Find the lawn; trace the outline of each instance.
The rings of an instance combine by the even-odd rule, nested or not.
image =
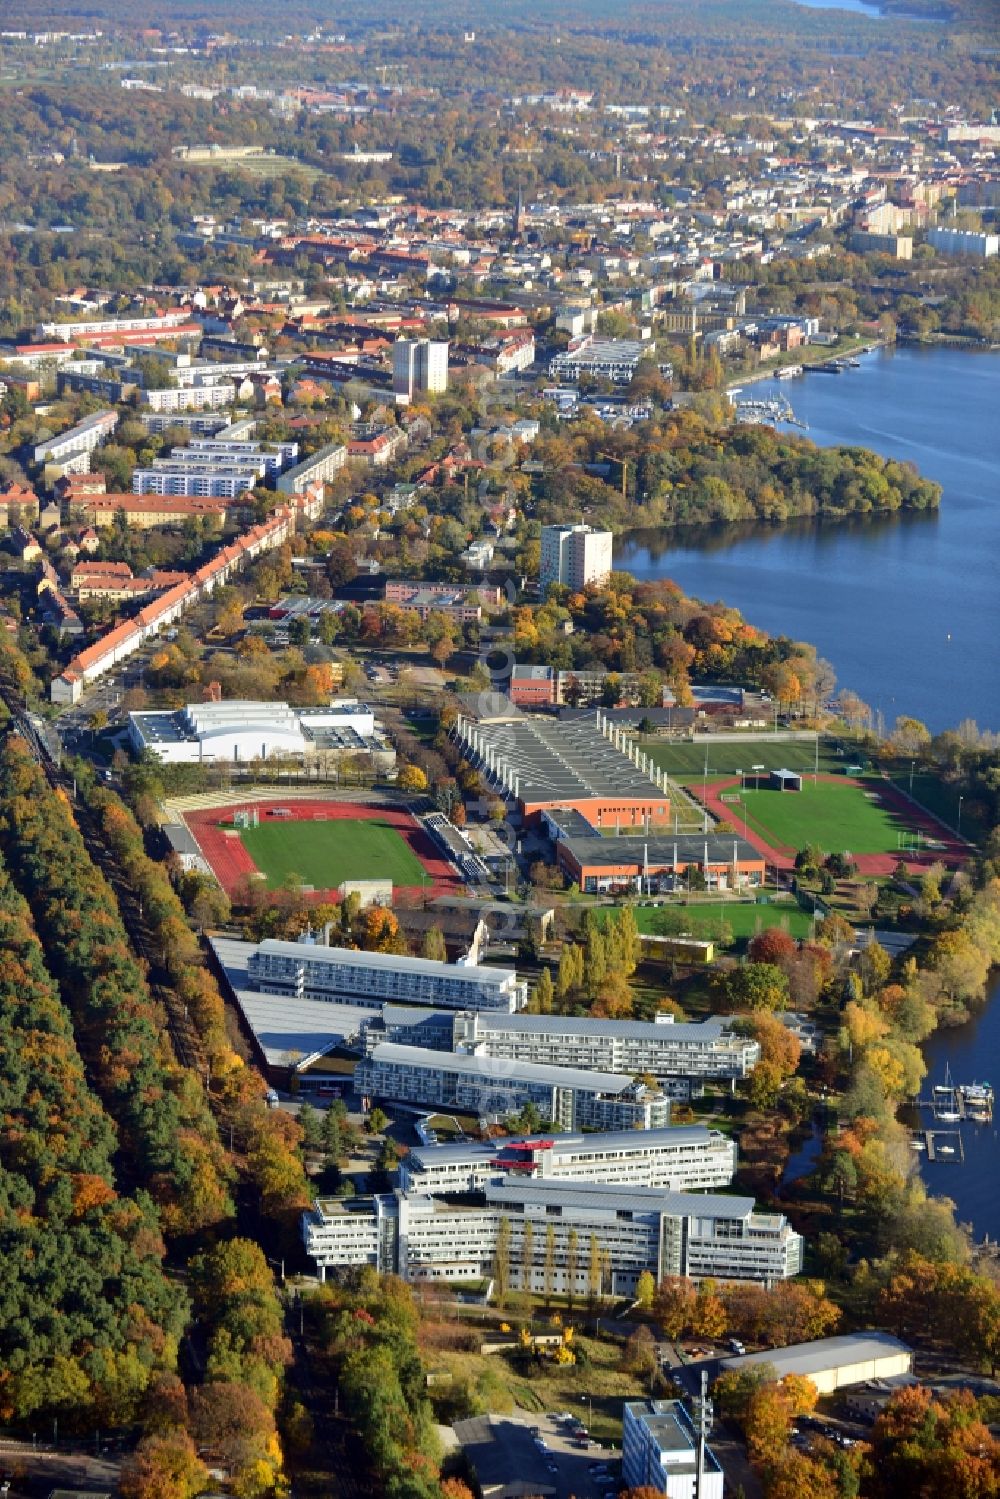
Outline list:
[[[712,938],[727,926],[736,940],[751,938],[760,931],[776,926],[788,930],[793,937],[800,938],[810,935],[812,924],[811,915],[792,902],[755,903],[735,902],[697,902],[681,907],[673,903],[665,907],[632,907],[639,931],[652,935],[669,935],[681,917],[684,930],[698,937]]]
[[[776,741],[772,738],[730,741],[721,736],[713,743],[669,743],[652,740],[642,741],[642,749],[649,754],[655,765],[666,770],[669,775],[682,780],[702,778],[707,759],[709,777],[746,771],[756,764],[771,769],[814,770],[816,762],[815,740]],[[819,750],[819,768],[821,772],[836,773],[848,763],[846,755],[838,755],[833,741],[821,740]]]
[[[390,879],[397,886],[418,886],[424,877],[424,868],[395,827],[377,820],[332,819],[328,821],[272,821],[239,831],[241,840],[259,870],[266,876],[268,888],[278,887],[293,874],[317,889],[335,889],[343,880]]]
[[[765,838],[771,847],[798,849],[813,843],[828,853],[876,854],[896,852],[900,848],[899,834],[912,834],[912,828],[899,815],[884,808],[879,801],[870,799],[866,792],[879,792],[881,782],[874,780],[859,785],[853,782],[814,782],[805,779],[800,792],[784,792],[768,789],[744,791],[740,803],[731,807],[731,820],[738,829],[746,807],[748,825]]]

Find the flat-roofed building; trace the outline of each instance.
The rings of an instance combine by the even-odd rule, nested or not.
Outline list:
[[[697,1191],[729,1186],[735,1173],[737,1155],[735,1142],[717,1130],[697,1125],[638,1131],[634,1130],[588,1134],[558,1134],[484,1141],[466,1140],[412,1148],[400,1165],[400,1183],[404,1190],[431,1196],[480,1191],[492,1183],[527,1180],[603,1182],[610,1187],[645,1186],[676,1191]]]
[[[879,1331],[866,1331],[821,1339],[755,1354],[723,1359],[719,1371],[742,1370],[764,1364],[773,1365],[779,1380],[793,1374],[807,1377],[813,1382],[821,1395],[830,1394],[841,1388],[880,1378],[887,1378],[908,1373],[912,1370],[913,1352],[907,1345],[890,1334]]]
[[[542,1118],[563,1129],[617,1130],[663,1128],[669,1123],[670,1102],[665,1094],[629,1077],[585,1069],[462,1055],[391,1043],[380,1043],[357,1065],[354,1087],[361,1095],[501,1118],[532,1106]]]
[[[347,463],[347,448],[345,444],[330,443],[280,475],[276,483],[279,492],[287,494],[302,494],[315,482],[329,482]]]
[[[677,1022],[667,1014],[652,1022],[568,1016],[486,1013],[468,1010],[454,1015],[414,1008],[387,1006],[380,1016],[366,1023],[362,1039],[367,1053],[385,1042],[487,1058],[634,1076],[655,1076],[668,1094],[685,1099],[706,1080],[735,1082],[746,1078],[760,1059],[760,1044],[748,1037],[737,1035],[724,1020],[714,1017],[698,1022]]]
[[[117,411],[109,410],[93,414],[59,435],[51,437],[37,444],[33,451],[34,463],[61,463],[79,453],[90,453],[115,430],[119,419]]]
[[[376,722],[373,709],[355,699],[334,700],[325,707],[299,708],[283,703],[232,699],[218,702],[188,704],[183,710],[142,712],[129,714],[129,738],[137,753],[152,752],[164,763],[216,763],[247,764],[255,759],[266,760],[278,754],[306,758],[322,755],[368,753],[391,770],[396,754]]]
[[[705,1449],[702,1473],[698,1474],[698,1439],[684,1406],[679,1400],[650,1400],[625,1402],[623,1410],[622,1477],[628,1489],[651,1489],[666,1495],[668,1499],[723,1499],[724,1475],[717,1459],[709,1447]]]
[[[268,939],[249,957],[248,970],[252,981],[264,992],[364,1003],[402,1001],[450,1009],[480,1008],[512,1011],[523,1007],[527,999],[527,985],[514,970],[450,964],[434,960],[327,947],[317,944]]]
[[[541,540],[539,586],[543,595],[550,584],[557,583],[578,591],[590,584],[604,584],[612,571],[613,536],[610,531],[596,529],[584,524],[560,524],[541,527]]]
[[[578,811],[594,829],[638,826],[657,827],[670,823],[670,800],[665,777],[645,752],[631,745],[623,732],[610,724],[600,711],[566,720],[526,717],[512,707],[511,715],[477,721],[460,714],[451,732],[474,767],[516,803],[523,818],[537,821],[545,811],[558,808]]]
[[[588,827],[557,809],[545,813],[545,824],[555,840],[556,863],[583,892],[593,894],[611,891],[666,892],[683,887],[690,870],[702,875],[710,889],[748,889],[764,886],[766,878],[766,860],[749,841],[734,834],[670,834],[660,830],[653,835],[641,836],[629,834],[611,839],[601,836],[597,827]]]
[[[412,1281],[469,1279],[495,1275],[498,1238],[503,1231],[510,1284],[535,1293],[634,1295],[640,1275],[647,1270],[658,1281],[668,1276],[769,1283],[793,1276],[801,1270],[803,1241],[780,1214],[758,1214],[752,1197],[686,1193],[627,1187],[611,1192],[601,1183],[527,1181],[487,1186],[480,1195],[448,1200],[399,1191],[370,1199],[320,1199],[302,1219],[305,1248],[324,1279],[326,1270],[368,1265]]]

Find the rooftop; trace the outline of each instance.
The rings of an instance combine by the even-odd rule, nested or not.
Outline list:
[[[515,1062],[474,1055],[459,1055],[423,1048],[384,1042],[374,1048],[371,1055],[374,1062],[387,1065],[414,1066],[435,1070],[477,1075],[485,1079],[514,1079],[546,1086],[575,1089],[614,1096],[624,1094],[635,1086],[630,1077],[597,1071],[521,1061]]]
[[[761,1363],[774,1364],[780,1378],[792,1373],[806,1376],[833,1368],[901,1355],[910,1355],[912,1351],[906,1344],[888,1333],[869,1331],[831,1337],[764,1352],[725,1359],[721,1363],[722,1369],[739,1369]]]
[[[356,1037],[363,1021],[377,1014],[378,1009],[262,993],[252,987],[246,965],[251,946],[239,940],[216,936],[209,941],[234,998],[269,1066],[287,1066],[290,1054],[299,1053],[297,1065],[300,1070],[339,1045],[351,1043]]]
[[[416,975],[447,978],[482,985],[505,987],[516,979],[516,970],[451,964],[437,960],[330,947],[316,943],[266,939],[257,949],[261,956],[277,956],[291,958],[304,963],[335,963],[342,966],[408,972]]]
[[[543,1129],[535,1135],[504,1138],[488,1141],[468,1140],[413,1147],[406,1158],[409,1165],[417,1164],[425,1168],[481,1160],[488,1163],[499,1155],[517,1151],[519,1147],[543,1146],[550,1148],[552,1156],[571,1155],[582,1152],[636,1149],[654,1150],[665,1145],[706,1145],[719,1134],[703,1126],[694,1125],[639,1131],[614,1131],[586,1134],[553,1133],[550,1137]]]
[[[475,732],[518,779],[518,798],[523,802],[574,800],[585,798],[605,799],[620,797],[654,800],[657,795],[665,797],[648,774],[641,771],[602,734],[594,717],[566,721],[532,718],[480,724]]]

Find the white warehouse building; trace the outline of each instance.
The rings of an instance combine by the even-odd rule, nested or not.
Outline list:
[[[612,1193],[601,1183],[531,1181],[487,1186],[481,1197],[449,1202],[401,1191],[371,1198],[318,1200],[301,1222],[305,1247],[325,1280],[326,1271],[368,1265],[412,1281],[476,1279],[496,1274],[498,1243],[504,1242],[510,1284],[536,1293],[634,1295],[640,1274],[648,1270],[658,1282],[668,1276],[770,1283],[797,1274],[802,1264],[802,1239],[780,1214],[757,1214],[752,1198],[667,1192],[646,1188],[623,1188]]]

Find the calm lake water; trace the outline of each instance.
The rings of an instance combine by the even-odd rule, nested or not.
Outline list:
[[[958,1221],[972,1223],[976,1240],[1000,1238],[1000,1116],[988,1124],[961,1123],[964,1163],[930,1162],[921,1156],[921,1171],[928,1189],[936,1195],[951,1197],[956,1203]],[[966,1026],[936,1032],[923,1047],[928,1073],[924,1086],[925,1093],[936,1083],[943,1083],[947,1065],[955,1083],[991,1082],[1000,1097],[1000,977],[996,977],[987,1003]],[[925,1125],[929,1119],[929,1111],[923,1111]]]
[[[867,3],[863,0],[794,0],[795,3],[808,8],[826,10],[840,10],[863,15],[873,19],[883,19],[883,14],[878,6]]]
[[[880,350],[862,358],[861,367],[837,376],[815,374],[784,382],[765,381],[751,388],[755,395],[784,394],[816,443],[861,445],[914,464],[944,488],[938,513],[853,520],[847,523],[794,522],[783,527],[732,527],[689,530],[680,541],[662,532],[635,532],[616,545],[615,565],[640,577],[672,577],[687,592],[709,601],[722,600],[739,608],[749,621],[769,631],[811,641],[835,667],[840,685],[852,689],[890,722],[901,713],[917,716],[937,732],[972,717],[984,728],[1000,728],[1000,355],[950,350]]]

